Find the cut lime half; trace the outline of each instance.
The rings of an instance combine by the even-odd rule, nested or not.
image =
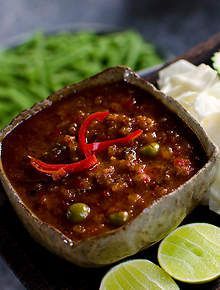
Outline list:
[[[162,290],[160,289],[167,290],[176,290],[180,288],[177,285],[169,275],[162,269],[158,266],[147,260],[143,260],[139,259],[137,260],[133,260],[122,263],[112,268],[104,277],[102,281],[100,286],[100,290]]]
[[[202,223],[193,223],[178,228],[167,236],[161,243],[158,250],[158,260],[161,267],[171,276],[175,279],[188,283],[204,283],[216,279],[220,274],[220,228],[210,224]]]

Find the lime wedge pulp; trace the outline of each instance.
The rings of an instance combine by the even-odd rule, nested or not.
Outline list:
[[[204,283],[216,279],[220,274],[220,228],[210,224],[202,223],[193,223],[178,228],[167,236],[161,243],[158,250],[158,260],[161,267],[171,276],[175,279],[188,283]]]
[[[176,290],[180,288],[177,285],[167,273],[158,266],[147,260],[143,260],[139,259],[137,260],[133,260],[122,263],[112,268],[104,277],[102,281],[100,286],[100,290],[157,290],[161,289],[166,290]]]

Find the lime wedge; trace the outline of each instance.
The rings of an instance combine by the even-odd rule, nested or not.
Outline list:
[[[100,290],[147,290],[145,289],[152,290],[176,290],[180,288],[177,285],[167,273],[158,266],[151,262],[147,260],[143,260],[139,259],[140,260],[133,260],[122,263],[112,268],[104,277],[102,281],[100,286]]]
[[[220,228],[210,224],[202,223],[193,223],[178,228],[166,237],[161,243],[158,250],[158,260],[160,265],[169,275],[178,280],[188,283],[203,283],[211,281],[220,276]]]

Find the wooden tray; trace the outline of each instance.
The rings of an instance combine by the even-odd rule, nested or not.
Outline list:
[[[53,255],[33,241],[21,224],[9,203],[3,189],[0,185],[0,254],[5,260],[16,275],[27,289],[35,290],[39,289],[44,290],[54,289],[65,290],[75,289],[76,290],[89,290],[98,289],[102,278],[110,267],[98,269],[84,269],[73,265]],[[172,61],[173,62],[180,58],[184,58],[195,64],[205,63],[209,63],[211,57],[215,51],[220,50],[220,33],[211,38],[207,41],[196,46],[185,54]],[[183,223],[196,222],[207,222],[215,225],[219,225],[219,216],[213,212],[209,211],[208,207],[200,206],[189,216],[185,219]],[[192,285],[179,283],[181,289],[217,290],[220,289],[220,278],[216,281],[202,285]],[[156,245],[136,255],[134,258],[146,258],[157,263],[157,251],[158,245]],[[152,71],[142,71],[141,75],[147,80],[156,83],[158,68]]]

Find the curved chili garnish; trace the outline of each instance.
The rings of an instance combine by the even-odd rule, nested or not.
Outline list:
[[[88,116],[82,124],[79,130],[79,145],[82,152],[87,156],[91,155],[93,153],[99,152],[106,149],[110,146],[114,144],[125,144],[130,142],[140,136],[143,132],[141,129],[137,130],[131,133],[124,137],[114,139],[100,142],[88,143],[86,141],[86,133],[91,123],[95,120],[102,121],[109,115],[108,111],[104,112],[97,112],[92,114]]]
[[[107,111],[103,112],[98,112],[91,114],[85,119],[80,127],[78,136],[78,140],[81,151],[87,156],[91,155],[91,152],[88,150],[87,145],[88,145],[87,142],[86,135],[88,128],[94,120],[103,121],[109,114],[109,112]]]
[[[86,144],[87,153],[88,152],[99,152],[106,149],[110,146],[116,144],[125,144],[130,142],[140,136],[143,132],[144,131],[140,130],[141,129],[137,130],[124,137],[119,138],[105,141],[101,142],[93,142],[95,143]]]
[[[53,180],[57,180],[69,173],[74,173],[83,171],[87,169],[89,169],[98,163],[98,161],[95,155],[94,154],[89,156],[85,159],[78,162],[73,163],[69,164],[51,164],[43,162],[40,160],[33,157],[29,156],[31,164],[37,171],[50,175],[53,179]]]
[[[125,144],[130,142],[142,134],[143,130],[137,130],[124,137],[114,139],[100,142],[87,143],[86,134],[89,126],[94,120],[103,121],[109,114],[108,110],[104,112],[97,112],[90,115],[85,119],[81,126],[79,130],[79,140],[78,140],[81,151],[86,155],[86,159],[74,163],[68,164],[51,164],[43,162],[40,160],[33,157],[29,156],[31,164],[37,171],[50,175],[54,179],[52,180],[57,180],[69,173],[81,172],[92,167],[98,163],[98,161],[94,153],[99,152],[106,149],[111,145],[116,144]]]

